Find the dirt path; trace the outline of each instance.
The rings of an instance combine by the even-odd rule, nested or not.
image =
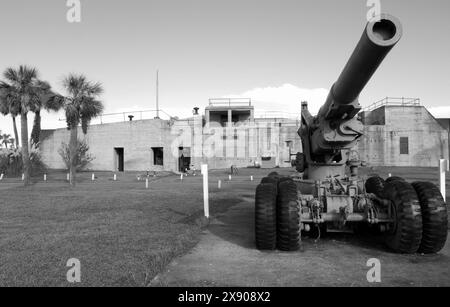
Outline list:
[[[379,239],[358,237],[347,234],[332,234],[316,243],[311,239],[304,239],[301,251],[291,253],[277,252],[260,252],[254,248],[253,219],[253,199],[245,199],[245,201],[233,207],[227,212],[216,217],[203,233],[200,243],[188,254],[175,260],[153,281],[152,285],[185,286],[370,286],[365,277],[369,269],[366,265],[368,258],[378,258],[381,262],[381,286],[450,286],[450,244],[438,255],[427,256],[413,255],[395,255],[386,250]]]

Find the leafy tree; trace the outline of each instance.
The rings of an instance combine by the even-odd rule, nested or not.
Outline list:
[[[78,140],[76,147],[76,154],[74,163],[77,171],[85,169],[87,165],[92,162],[95,158],[89,153],[89,147],[87,143],[83,139],[83,141]],[[63,160],[68,170],[70,170],[71,161],[70,160],[71,155],[70,152],[70,146],[63,142],[60,147],[58,151],[59,154]]]

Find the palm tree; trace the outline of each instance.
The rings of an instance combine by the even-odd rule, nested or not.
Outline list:
[[[63,85],[68,95],[64,96],[56,94],[49,100],[49,104],[55,109],[62,107],[65,111],[67,127],[70,132],[69,150],[70,154],[70,182],[71,186],[75,186],[76,172],[76,152],[78,140],[78,127],[81,123],[83,133],[87,134],[88,125],[92,119],[100,115],[103,111],[104,106],[102,102],[98,100],[99,96],[104,92],[101,83],[88,81],[86,77],[82,75],[69,74],[63,81]]]
[[[55,111],[55,112],[60,110],[59,106],[53,105],[50,99],[54,94],[51,89],[50,83],[38,80],[36,85],[42,90],[39,97],[39,101],[34,105],[32,110],[35,114],[33,126],[31,134],[31,141],[36,147],[39,145],[41,129],[41,117],[40,113],[42,109],[49,111]]]
[[[14,140],[15,139],[12,139],[10,134],[0,134],[0,140],[1,144],[3,144],[7,150],[8,147],[8,144],[13,144]]]
[[[29,154],[28,129],[28,112],[37,110],[46,88],[42,88],[42,83],[38,79],[38,74],[37,69],[21,65],[18,69],[11,68],[7,68],[3,75],[6,81],[0,83],[0,88],[6,97],[5,100],[11,114],[11,111],[18,111],[21,117],[21,141],[22,145],[21,149],[23,165],[24,181],[24,185],[26,186],[30,184],[31,165]]]
[[[11,89],[9,85],[0,82],[0,113],[4,115],[11,115],[13,123],[13,129],[15,137],[15,148],[19,148],[20,144],[19,143],[19,139],[16,121],[16,117],[19,115],[20,109],[19,104],[13,99],[9,90]]]

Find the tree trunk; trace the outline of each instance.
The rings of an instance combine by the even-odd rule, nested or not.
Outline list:
[[[41,118],[40,111],[36,111],[38,112],[35,112],[35,116],[31,136],[32,145],[33,144],[37,147],[38,147],[40,138],[41,128]]]
[[[31,164],[29,154],[28,133],[28,127],[27,114],[21,114],[21,134],[22,150],[21,148],[22,155],[23,167],[24,181],[24,185],[27,186],[30,184]]]
[[[71,127],[70,132],[69,152],[70,154],[70,166],[69,170],[70,176],[70,184],[73,188],[76,184],[76,159],[77,151],[76,153],[77,147],[78,138],[77,136],[78,132],[78,128],[76,125],[75,127]]]
[[[20,147],[18,131],[17,132],[16,116],[12,115],[13,124],[13,128],[15,137],[15,147],[18,148]]]

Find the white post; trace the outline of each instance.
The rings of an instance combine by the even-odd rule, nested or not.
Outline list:
[[[203,184],[204,204],[204,213],[206,218],[209,218],[209,193],[208,170],[208,166],[207,164],[203,164],[201,167],[201,172],[203,176]]]
[[[389,178],[393,176],[392,175],[390,172],[388,175]]]
[[[2,174],[4,173],[0,174],[0,181],[3,180],[4,174]]]
[[[183,173],[181,173],[180,176],[180,180],[183,181]]]
[[[66,177],[67,181],[70,181],[70,172],[69,174],[68,172]]]
[[[222,181],[220,180],[218,180],[218,189],[221,189],[221,185]]]
[[[446,172],[448,172],[450,167],[449,162],[448,160],[441,159],[440,162],[440,190],[443,197],[444,201],[446,201]]]
[[[44,174],[44,182],[47,181],[47,174]]]
[[[147,177],[146,179],[146,183],[145,184],[147,190],[149,187],[149,181]]]
[[[117,181],[117,176],[118,175],[114,174],[114,179],[112,180]]]
[[[93,172],[92,176],[91,180],[92,178],[92,181],[95,181],[95,174]]]
[[[232,176],[230,174],[229,176],[229,181],[233,180],[232,179]]]
[[[22,173],[22,181],[24,181],[25,177],[24,173],[23,175]]]
[[[250,176],[250,180],[253,181],[254,181],[254,180],[253,176]]]

